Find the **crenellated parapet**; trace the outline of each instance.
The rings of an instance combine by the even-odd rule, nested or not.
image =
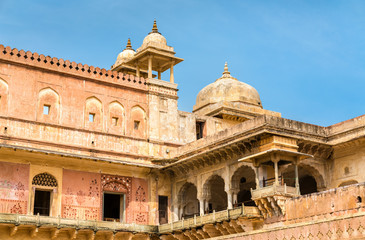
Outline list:
[[[116,86],[120,86],[146,91],[147,89],[146,81],[143,77],[139,77],[105,69],[75,62],[54,57],[46,56],[35,52],[20,50],[8,46],[0,45],[0,61],[12,62],[18,64],[22,64],[47,70],[59,72],[63,74],[68,74],[76,77],[80,77],[88,79],[92,81],[97,81],[106,84],[112,84]]]

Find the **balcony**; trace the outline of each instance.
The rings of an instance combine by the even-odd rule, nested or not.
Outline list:
[[[259,209],[255,207],[242,206],[237,208],[224,210],[224,211],[215,212],[208,214],[199,216],[195,216],[191,218],[185,219],[171,223],[165,224],[159,226],[159,232],[162,233],[172,232],[178,230],[193,228],[205,225],[205,224],[209,224],[226,221],[239,218],[239,217],[248,218],[262,218]]]
[[[264,179],[260,182],[262,187],[255,189],[251,189],[251,193],[252,197],[253,200],[261,198],[270,196],[279,195],[290,197],[295,197],[300,196],[300,193],[299,186],[295,187],[288,186],[284,183],[284,179],[281,175],[278,178],[278,184],[275,184],[275,178],[265,179]]]

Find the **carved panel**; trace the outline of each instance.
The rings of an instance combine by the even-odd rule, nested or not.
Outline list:
[[[102,191],[105,192],[111,192],[124,193],[126,198],[125,201],[125,210],[126,222],[131,222],[131,216],[129,208],[129,205],[131,198],[132,178],[120,176],[103,174],[102,176],[101,174],[101,183]],[[102,210],[102,206],[101,204],[101,208]]]
[[[96,173],[81,172],[81,171],[64,170],[63,184],[62,205],[62,217],[76,219],[76,218],[90,220],[98,220],[101,218],[100,197],[100,174]]]
[[[29,165],[0,162],[0,213],[12,213],[27,214],[27,206],[29,193],[28,191]]]

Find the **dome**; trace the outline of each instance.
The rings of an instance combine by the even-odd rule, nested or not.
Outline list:
[[[126,47],[122,52],[118,54],[116,63],[114,64],[117,65],[118,65],[132,58],[135,54],[136,53],[132,48],[130,39],[128,39],[128,42]]]
[[[224,101],[233,102],[239,102],[247,104],[256,106],[262,108],[260,97],[256,89],[249,85],[245,83],[239,81],[235,78],[231,76],[226,62],[222,77],[218,78],[215,82],[210,84],[202,89],[197,95],[196,104],[194,107],[196,110],[208,105]]]
[[[166,39],[162,34],[158,32],[157,24],[155,19],[154,22],[152,30],[144,39],[143,41],[143,45],[147,44],[152,42],[160,44],[167,45],[167,43]]]

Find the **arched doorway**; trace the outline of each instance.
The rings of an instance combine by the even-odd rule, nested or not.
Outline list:
[[[300,191],[301,195],[309,194],[313,193],[318,192],[318,186],[319,184],[316,178],[311,170],[304,166],[299,165],[298,168],[298,172]],[[295,186],[295,172],[294,165],[291,165],[287,167],[282,174],[284,181],[284,183],[288,186],[296,187]]]
[[[234,206],[238,206],[243,204],[246,206],[256,206],[254,201],[252,200],[251,195],[251,188],[254,189],[256,188],[255,176],[255,172],[254,171],[251,167],[247,166],[242,166],[236,170],[232,177],[232,187],[234,191],[234,194],[237,194],[237,197],[233,196],[233,202]]]
[[[223,178],[217,175],[213,175],[208,179],[204,185],[204,193],[207,197],[207,203],[208,203],[205,207],[205,212],[220,211],[227,209],[228,204],[227,201],[227,194],[224,189],[225,189],[225,184]]]
[[[187,218],[194,217],[194,215],[199,215],[199,202],[197,198],[197,189],[195,185],[191,183],[187,182],[182,187],[179,193],[179,198],[180,212],[181,210],[180,216],[183,218]]]

